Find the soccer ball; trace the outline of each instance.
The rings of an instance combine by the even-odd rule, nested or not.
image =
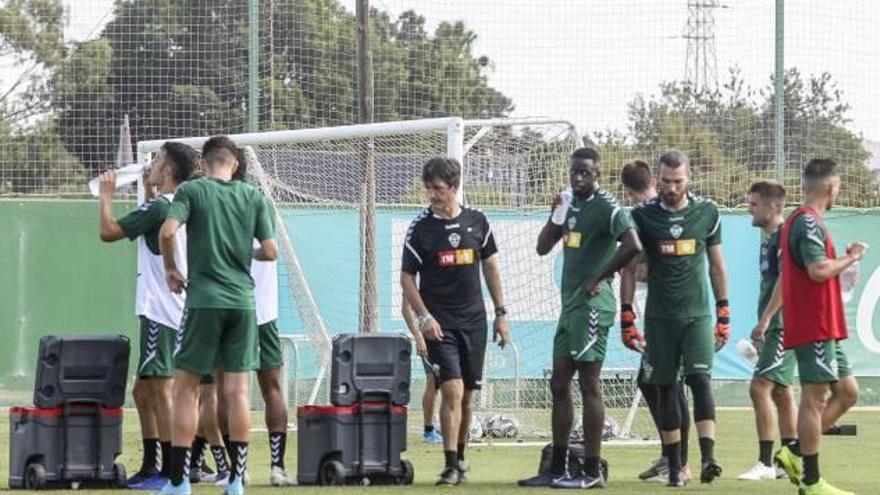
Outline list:
[[[483,426],[482,418],[476,415],[472,415],[468,431],[468,442],[479,442],[485,434]]]
[[[575,441],[583,441],[584,437],[584,433],[583,428],[582,419],[578,414],[574,419],[570,435],[570,440]]]
[[[604,422],[602,436],[602,440],[605,441],[612,440],[620,437],[622,429],[617,421],[612,417],[606,416]]]
[[[621,436],[622,429],[617,421],[612,417],[606,416],[603,427],[602,436],[602,441],[608,441],[622,437]],[[583,429],[582,418],[578,416],[574,418],[573,426],[571,431],[570,438],[573,441],[581,441],[585,438]]]
[[[514,438],[519,435],[520,425],[519,421],[515,417],[499,414],[495,414],[486,421],[485,431],[488,436],[494,438]]]

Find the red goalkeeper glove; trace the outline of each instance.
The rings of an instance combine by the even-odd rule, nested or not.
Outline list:
[[[645,345],[645,340],[635,325],[636,316],[634,312],[631,304],[621,304],[621,336],[624,346],[632,350],[643,353]]]
[[[715,346],[716,352],[725,346],[730,337],[730,314],[731,316],[728,300],[724,299],[716,302],[716,315],[715,338]]]

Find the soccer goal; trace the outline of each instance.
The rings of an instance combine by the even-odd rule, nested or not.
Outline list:
[[[276,208],[278,241],[283,257],[279,266],[280,329],[298,337],[286,339],[289,405],[327,401],[330,339],[333,334],[363,330],[408,332],[400,313],[401,297],[398,280],[404,235],[411,221],[426,204],[420,169],[431,156],[451,156],[463,163],[462,201],[485,212],[491,222],[500,253],[505,299],[514,344],[502,350],[490,344],[487,352],[484,387],[475,401],[480,418],[503,414],[517,419],[520,435],[541,436],[549,434],[550,414],[549,376],[554,331],[560,307],[559,284],[561,261],[558,248],[543,258],[535,254],[536,236],[547,218],[550,198],[568,182],[568,156],[583,143],[578,130],[570,122],[549,118],[466,120],[455,117],[411,121],[232,135],[232,139],[247,151],[250,182],[260,187]],[[638,414],[640,396],[635,385],[637,358],[611,337],[603,382],[608,416],[618,437],[641,437],[651,433],[648,414]],[[418,408],[425,381],[418,358],[413,360],[412,409]],[[165,140],[138,142],[139,159],[146,160]],[[207,137],[177,139],[199,147]]]

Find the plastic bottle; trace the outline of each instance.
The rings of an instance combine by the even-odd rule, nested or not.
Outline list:
[[[561,200],[561,204],[554,208],[551,217],[552,222],[557,225],[562,225],[565,221],[567,212],[571,205],[573,195],[570,187],[567,187],[559,193]]]
[[[143,176],[143,174],[148,167],[148,165],[140,163],[133,163],[117,169],[116,170],[117,175],[116,180],[116,187],[117,189],[136,182]],[[89,181],[89,187],[91,194],[95,197],[99,197],[100,176],[96,176]]]

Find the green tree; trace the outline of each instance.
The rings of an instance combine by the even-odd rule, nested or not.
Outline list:
[[[121,115],[130,114],[134,140],[245,131],[248,102],[247,4],[238,0],[121,0],[116,3],[114,18],[105,28],[99,39],[76,46],[74,53],[53,86],[62,135],[72,151],[92,171],[113,161],[116,145],[115,127]],[[260,125],[263,130],[309,128],[357,123],[356,18],[336,0],[265,0],[260,3],[261,98]],[[396,18],[373,8],[372,21],[375,85],[375,116],[377,121],[456,115],[467,117],[505,116],[514,108],[510,100],[487,84],[491,61],[472,52],[476,34],[460,22],[441,22],[432,34],[425,29],[425,19],[409,10]]]
[[[65,19],[63,6],[60,0],[7,0],[0,7],[0,57],[15,60],[17,69],[11,73],[0,74],[0,81],[5,89],[0,96],[0,120],[8,124],[28,119],[46,110],[46,73],[56,66],[65,54],[63,31]]]
[[[732,70],[728,81],[715,91],[698,91],[686,83],[674,82],[661,85],[659,94],[651,97],[638,97],[629,104],[629,114],[632,149],[651,162],[664,148],[678,148],[688,153],[692,163],[694,190],[728,206],[743,204],[749,183],[758,178],[776,178],[774,119],[775,114],[773,80],[762,90],[754,90],[745,84],[738,71]],[[797,69],[789,69],[785,76],[785,148],[784,180],[793,201],[798,201],[800,168],[812,157],[828,157],[836,160],[843,169],[842,205],[857,207],[878,206],[877,183],[865,164],[870,155],[861,144],[861,138],[847,128],[849,107],[830,75],[825,73],[805,79]]]

